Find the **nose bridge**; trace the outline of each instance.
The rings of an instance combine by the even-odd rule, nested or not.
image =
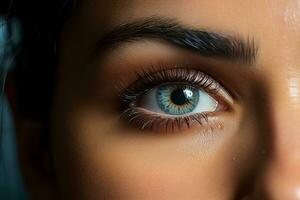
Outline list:
[[[273,111],[273,125],[274,129],[270,136],[271,147],[270,152],[270,167],[272,171],[276,171],[277,173],[273,175],[280,174],[284,177],[296,178],[300,185],[300,121],[300,110],[295,107],[292,97],[288,101],[282,102],[280,106],[274,106]]]
[[[270,101],[271,105],[270,107],[271,109],[270,116],[272,123],[272,133],[270,133],[271,151],[272,158],[277,161],[281,161],[281,163],[286,165],[299,163],[300,159],[300,72],[300,68],[296,67],[296,65],[292,65],[293,67],[284,66],[285,69],[279,72],[277,76],[272,79],[270,84],[272,88],[272,93]],[[278,84],[274,84],[275,81]]]
[[[260,189],[268,199],[300,200],[300,95],[300,85],[298,73],[293,73],[293,75],[287,75],[289,72],[285,74],[281,72],[278,76],[274,76],[272,82],[271,80],[272,93],[270,97],[270,114],[272,130],[267,135],[267,141],[269,148],[269,157],[267,158],[266,165],[259,180]]]
[[[264,76],[263,82],[267,85],[268,91],[266,106],[265,110],[267,114],[270,124],[264,121],[259,122],[267,129],[261,131],[265,146],[268,150],[266,157],[255,181],[255,190],[250,199],[279,200],[300,200],[300,55],[299,57],[300,43],[299,35],[300,31],[300,10],[300,1],[269,1],[275,4],[282,3],[284,10],[279,14],[272,11],[270,15],[273,20],[269,25],[273,32],[270,37],[265,37],[269,33],[264,28],[259,36],[260,40],[260,54],[261,66]],[[280,8],[275,6],[274,8]]]
[[[266,199],[275,200],[279,199],[290,200],[300,200],[300,142],[299,125],[300,127],[299,118],[299,112],[290,114],[281,112],[283,113],[274,114],[276,118],[274,121],[275,126],[273,134],[268,142],[271,142],[270,149],[269,158],[267,158],[266,166],[263,171],[259,181],[259,185],[259,190],[263,192]]]

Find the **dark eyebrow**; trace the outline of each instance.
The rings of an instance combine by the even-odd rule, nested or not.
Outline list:
[[[256,62],[258,48],[253,38],[249,37],[245,39],[237,36],[231,36],[221,33],[215,32],[211,32],[204,30],[190,28],[182,25],[174,20],[155,17],[149,18],[120,25],[104,36],[99,42],[98,47],[103,48],[110,48],[115,47],[125,42],[131,42],[146,39],[162,39],[179,47],[187,49],[209,57],[217,57],[237,61],[248,64],[252,64]]]

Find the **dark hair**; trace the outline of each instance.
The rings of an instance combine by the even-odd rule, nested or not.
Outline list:
[[[5,33],[0,33],[0,63],[0,156],[0,165],[7,161],[4,158],[10,156],[9,163],[4,164],[10,164],[8,168],[3,168],[1,174],[3,183],[7,191],[2,191],[0,195],[6,195],[0,197],[6,199],[17,198],[15,199],[25,198],[21,183],[19,183],[18,172],[16,164],[11,157],[15,158],[13,154],[14,150],[12,148],[9,156],[2,153],[8,152],[2,146],[2,140],[6,136],[12,134],[11,132],[3,134],[6,115],[3,100],[4,91],[3,91],[7,70],[5,59],[9,56],[15,58],[15,65],[11,76],[16,86],[17,106],[18,111],[24,116],[40,120],[47,123],[50,109],[52,96],[56,61],[56,44],[59,39],[58,35],[62,25],[69,14],[75,0],[0,0],[0,27],[0,31],[5,29]],[[21,25],[22,39],[22,44],[17,45],[11,41],[15,33],[16,23]],[[4,140],[3,142],[12,142]],[[14,177],[7,177],[12,175]],[[14,182],[8,181],[13,180]]]
[[[22,115],[39,120],[47,120],[49,112],[51,108],[51,103],[53,91],[53,87],[55,76],[55,65],[57,60],[56,53],[57,44],[59,39],[59,33],[62,25],[70,13],[71,8],[75,5],[75,0],[1,0],[0,7],[2,8],[1,12],[5,15],[7,19],[15,18],[19,20],[22,27],[23,37],[22,43],[17,56],[17,65],[12,73],[17,87],[16,96],[17,94],[17,109]]]

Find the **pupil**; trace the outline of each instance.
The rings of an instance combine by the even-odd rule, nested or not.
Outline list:
[[[179,105],[184,105],[189,102],[189,100],[193,95],[190,90],[186,89],[176,89],[172,92],[171,97],[171,101],[175,104],[181,106]]]

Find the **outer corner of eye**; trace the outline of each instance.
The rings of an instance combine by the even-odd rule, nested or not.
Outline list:
[[[233,99],[227,90],[222,87],[216,80],[200,72],[188,71],[185,73],[175,73],[171,70],[167,78],[174,76],[172,81],[162,80],[160,84],[156,84],[156,86],[149,88],[140,95],[139,94],[136,103],[132,108],[133,112],[131,112],[129,117],[131,122],[135,122],[143,129],[148,127],[162,129],[168,129],[168,127],[174,128],[175,127],[179,129],[182,127],[191,127],[191,125],[196,123],[202,125],[206,124],[210,125],[214,125],[214,120],[210,121],[211,116],[216,116],[223,112],[227,112],[232,107],[234,103]],[[178,77],[178,74],[183,76],[185,77]],[[205,122],[209,120],[209,124]],[[187,73],[192,73],[191,76]],[[196,80],[191,80],[192,77]]]

